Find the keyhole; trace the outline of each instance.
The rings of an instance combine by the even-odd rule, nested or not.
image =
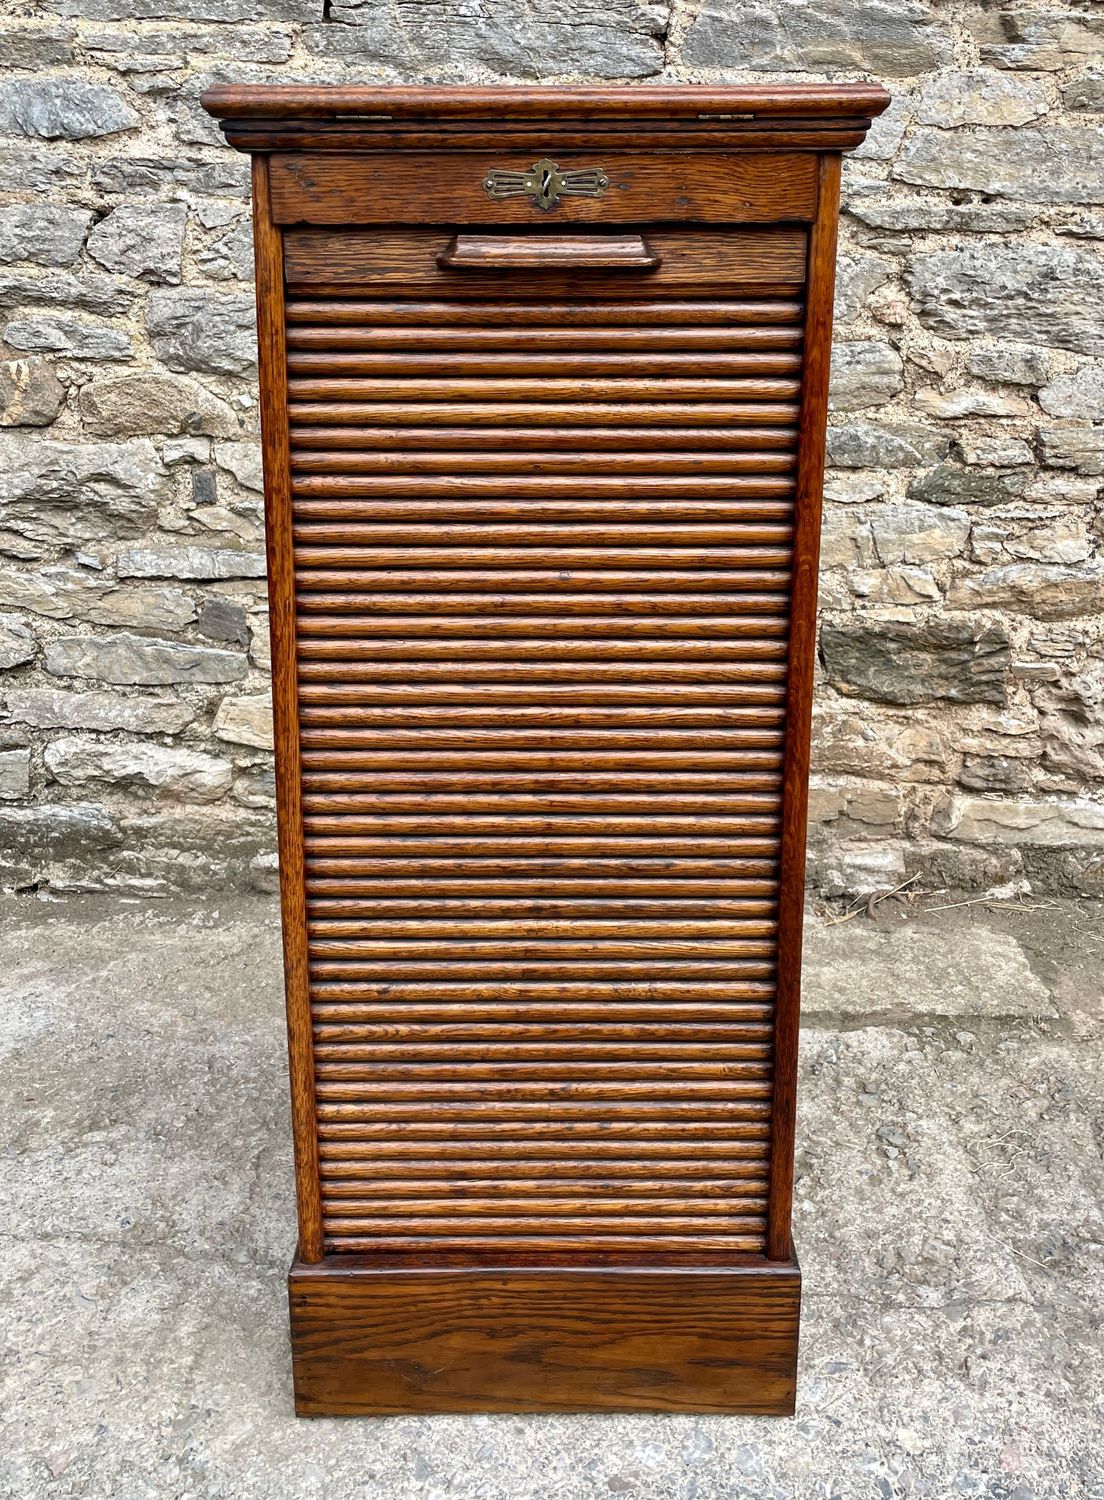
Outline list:
[[[541,196],[547,199],[550,195],[552,186],[552,172],[546,168],[542,174],[541,189]]]

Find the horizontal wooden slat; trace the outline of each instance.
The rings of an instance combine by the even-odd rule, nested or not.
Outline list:
[[[517,452],[403,451],[401,444],[389,452],[363,451],[352,446],[328,449],[321,442],[310,448],[292,447],[291,462],[294,474],[396,474],[461,476],[466,474],[545,475],[624,475],[636,473],[689,475],[702,474],[718,475],[788,473],[792,469],[793,455],[787,448],[763,445],[764,451],[719,451],[715,453],[676,453],[566,452],[521,450]]]
[[[291,398],[288,409],[292,423],[378,428],[382,426],[453,429],[458,425],[506,432],[513,426],[524,428],[600,428],[615,423],[620,429],[690,427],[713,428],[778,426],[789,430],[798,420],[799,407],[796,401],[725,398],[687,402],[672,383],[662,394],[666,399],[596,403],[567,399],[555,401],[535,397],[525,401],[451,400],[415,401],[394,389],[390,397],[368,402],[351,398]]]
[[[618,473],[627,472],[623,463],[649,471],[649,464],[672,460],[690,465],[754,450],[793,453],[796,448],[796,427],[782,424],[716,428],[694,427],[680,428],[607,426],[559,427],[554,434],[541,427],[506,426],[492,435],[485,428],[432,426],[427,428],[323,425],[303,425],[290,429],[293,458],[314,450],[354,450],[385,463],[393,457],[402,462],[409,456],[423,463],[437,462],[444,453],[443,472],[455,473],[454,458],[475,464],[486,458],[488,465],[503,464],[522,471],[531,458],[538,464],[547,456],[587,472],[604,472],[589,466],[605,462],[605,455],[615,453]]]
[[[462,353],[394,350],[382,352],[363,350],[320,348],[315,344],[305,349],[290,347],[287,359],[288,376],[339,379],[379,377],[391,385],[408,379],[475,380],[495,383],[507,376],[528,382],[539,376],[542,390],[566,380],[579,381],[585,395],[590,381],[603,378],[648,382],[667,376],[678,377],[681,392],[692,394],[687,388],[706,378],[718,381],[800,374],[801,352],[762,349],[737,351],[603,352],[547,353],[542,351]],[[786,394],[797,394],[792,381]]]
[[[454,327],[459,328],[591,328],[694,327],[760,325],[800,325],[804,319],[804,304],[800,297],[756,299],[635,300],[632,304],[565,298],[551,307],[547,302],[526,300],[524,287],[516,298],[505,302],[474,305],[432,299],[404,300],[337,298],[312,299],[289,297],[285,308],[288,328],[303,324],[360,328]]]

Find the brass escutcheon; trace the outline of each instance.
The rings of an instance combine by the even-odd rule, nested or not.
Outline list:
[[[609,185],[609,179],[603,169],[596,167],[562,171],[551,159],[541,158],[527,171],[504,169],[490,169],[483,181],[483,186],[489,197],[496,200],[525,196],[530,198],[536,207],[546,211],[554,207],[561,197],[599,197]]]

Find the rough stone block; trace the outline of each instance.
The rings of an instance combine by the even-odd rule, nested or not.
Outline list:
[[[828,462],[839,468],[908,468],[936,462],[949,452],[950,439],[936,429],[915,424],[897,423],[883,425],[865,422],[842,425],[837,423],[829,427],[827,437]]]
[[[1079,426],[1053,426],[1040,429],[1039,438],[1044,464],[1052,468],[1069,469],[1088,476],[1104,474],[1104,426],[1087,427]]]
[[[215,716],[212,729],[217,737],[228,742],[268,750],[273,750],[272,702],[269,696],[224,697]]]
[[[30,792],[30,765],[31,753],[29,749],[13,749],[0,752],[0,801],[18,801],[27,797]]]
[[[233,407],[196,382],[182,377],[146,371],[120,377],[95,380],[81,388],[79,410],[85,429],[93,436],[124,438],[151,434],[168,435],[203,434],[211,436],[228,436],[239,432],[239,423]]]
[[[0,614],[0,671],[6,671],[25,664],[33,660],[38,653],[38,637],[27,622],[12,614]]]
[[[125,634],[103,637],[63,637],[48,644],[45,653],[46,670],[56,676],[81,677],[123,685],[167,685],[173,683],[227,683],[239,680],[246,675],[247,663],[245,656],[238,653]]]
[[[886,0],[812,0],[800,6],[785,5],[775,0],[706,0],[684,42],[683,59],[692,66],[727,70],[750,68],[783,71],[794,70],[858,69],[890,77],[906,77],[925,73],[950,61],[953,47],[952,35],[928,5],[909,0],[891,4]]]
[[[71,691],[47,688],[18,688],[5,690],[2,695],[6,720],[41,729],[75,729],[156,734],[177,734],[194,721],[194,711],[186,704],[173,699],[144,696],[125,696],[94,690]]]
[[[959,72],[946,72],[926,81],[915,114],[916,123],[945,129],[970,125],[995,126],[1021,126],[1046,113],[1049,107],[1046,87],[1040,80],[1015,78],[987,69],[972,69]]]
[[[917,256],[907,270],[907,281],[922,325],[953,340],[995,335],[1003,339],[1054,346],[1090,354],[1104,354],[1104,282],[1097,259],[1086,251],[1030,242],[1017,245],[942,251]]]
[[[883,565],[932,563],[962,554],[970,533],[970,516],[960,510],[900,502],[881,505],[873,512],[870,524],[875,551]]]
[[[1104,421],[1104,364],[1090,364],[1082,366],[1073,372],[1056,376],[1039,393],[1039,403],[1049,415],[1064,418],[1080,418],[1092,421]]]
[[[120,587],[112,581],[80,568],[62,564],[25,573],[11,568],[0,569],[0,606],[22,609],[57,620],[76,619],[96,624],[167,630],[181,629],[196,618],[195,605],[183,590],[168,588],[147,589],[132,585]]]
[[[907,492],[910,499],[915,499],[938,505],[959,505],[966,504],[986,506],[1000,505],[1017,498],[1022,494],[1026,481],[1025,475],[1014,470],[1007,472],[989,472],[976,467],[963,467],[957,463],[946,462],[912,479]]]
[[[67,268],[72,265],[79,255],[93,217],[91,210],[40,204],[13,204],[0,209],[0,262],[28,261],[42,266]]]
[[[171,498],[171,480],[150,441],[139,439],[117,444],[51,442],[14,432],[0,435],[0,523],[38,540],[70,542],[134,535],[149,528],[156,521],[157,507]]]
[[[129,334],[121,330],[91,323],[65,314],[43,315],[11,320],[2,330],[2,340],[15,349],[32,353],[53,353],[67,359],[97,361],[128,361],[135,353]]]
[[[176,284],[180,281],[184,234],[187,212],[184,205],[170,203],[153,206],[123,206],[114,209],[95,226],[88,238],[88,253],[109,271],[158,284]]]
[[[0,83],[0,131],[45,139],[80,140],[110,135],[131,129],[139,124],[139,116],[117,91],[105,85],[71,77],[54,76],[31,80],[13,80]]]
[[[848,412],[882,404],[892,399],[903,387],[903,365],[897,351],[887,344],[875,341],[862,341],[837,344],[833,349],[831,371],[830,406],[831,410]]]
[[[856,620],[852,622],[826,623],[821,628],[820,653],[827,677],[840,692],[903,705],[938,701],[1003,703],[1006,696],[1011,659],[1008,636],[1001,627],[937,618],[919,622]]]
[[[213,548],[191,545],[170,547],[142,546],[124,548],[117,555],[116,570],[119,577],[166,578],[207,581],[241,578],[262,578],[266,574],[265,554],[230,548]]]
[[[65,401],[66,391],[47,361],[37,358],[0,361],[0,427],[45,427],[55,420]]]
[[[962,577],[953,584],[947,595],[947,607],[951,609],[1002,609],[1015,614],[1026,614],[1045,620],[1057,620],[1098,614],[1104,611],[1104,561],[1090,561],[1074,567],[1037,563],[1026,563],[994,567],[978,575]]]
[[[147,321],[151,344],[156,355],[169,369],[186,373],[200,372],[235,376],[252,373],[255,365],[255,308],[253,298],[247,295],[212,293],[190,290],[156,291],[151,295],[147,311]]]
[[[52,741],[45,749],[44,760],[49,775],[62,785],[77,786],[103,782],[151,791],[157,795],[203,803],[218,800],[230,790],[233,778],[232,766],[228,761],[185,748],[141,741],[123,742],[68,737]]]
[[[1076,844],[1104,846],[1104,803],[1081,799],[1028,800],[975,798],[950,795],[941,801],[933,814],[932,829],[937,836],[971,843],[1024,844],[1060,846]]]

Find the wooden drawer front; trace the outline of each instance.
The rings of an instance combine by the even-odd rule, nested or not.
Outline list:
[[[798,299],[470,303],[291,299],[287,333],[307,894],[325,1247],[330,1253],[409,1249],[763,1253],[766,1229],[779,837],[802,305]]]
[[[573,271],[534,268],[472,271],[441,265],[453,250],[453,231],[289,230],[284,235],[285,273],[289,288],[295,291],[411,292],[449,297],[578,296],[596,288],[604,295],[659,295],[710,290],[783,291],[802,287],[806,266],[806,231],[798,227],[753,230],[701,231],[645,230],[639,238],[658,264],[621,271],[579,264]],[[603,235],[586,236],[592,247],[602,247]],[[535,248],[555,239],[533,234]],[[611,247],[624,237],[608,236]]]
[[[815,156],[793,153],[671,152],[609,153],[598,144],[590,154],[535,145],[529,153],[425,152],[383,152],[274,155],[270,166],[273,219],[280,224],[476,224],[522,226],[659,222],[750,223],[812,220],[816,212],[817,172]],[[551,209],[542,209],[527,197],[493,198],[483,185],[489,173],[501,168],[526,173],[537,160],[552,157],[561,168],[600,167],[609,184],[598,196],[563,196]]]

